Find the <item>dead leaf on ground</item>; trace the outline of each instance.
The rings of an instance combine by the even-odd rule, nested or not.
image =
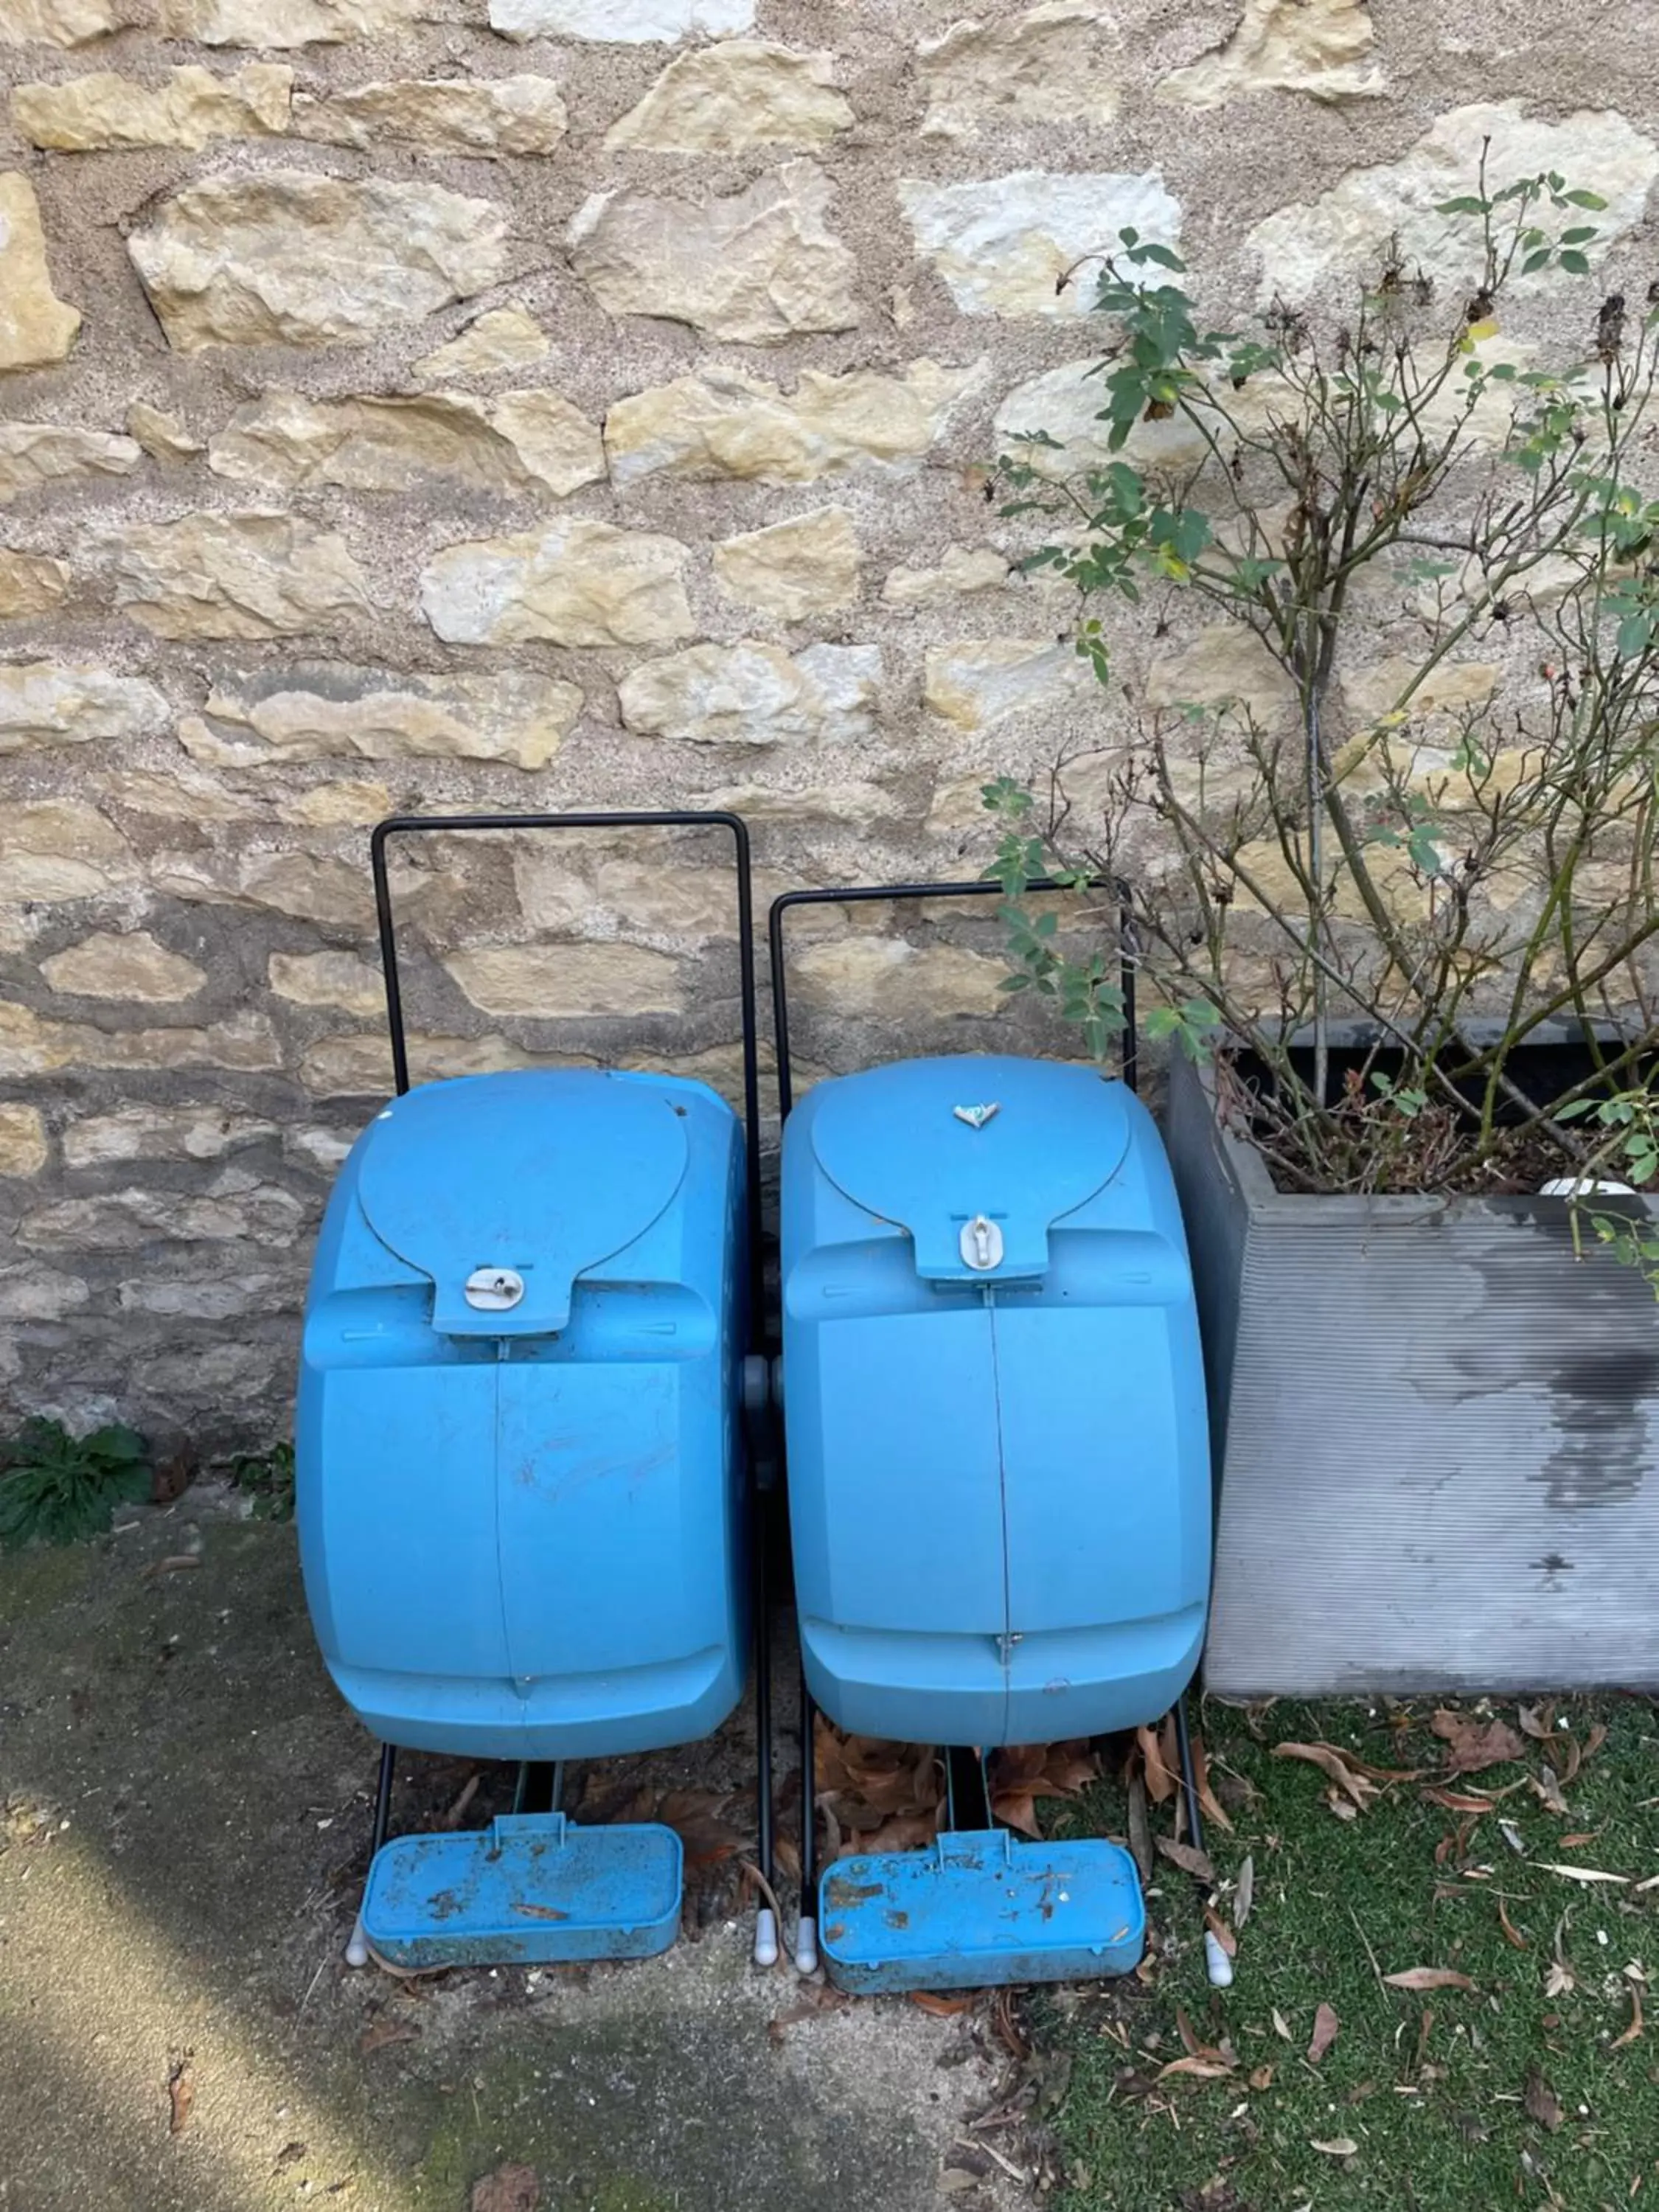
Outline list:
[[[665,1792],[658,1803],[654,1817],[679,1834],[687,1860],[693,1866],[712,1864],[732,1856],[745,1845],[747,1838],[722,1816],[726,1802],[719,1792],[684,1790]]]
[[[1282,1742],[1273,1747],[1273,1757],[1293,1759],[1314,1765],[1344,1792],[1357,1811],[1364,1811],[1382,1793],[1372,1781],[1358,1772],[1335,1747],[1323,1743]]]
[[[1249,2086],[1252,2091],[1264,2092],[1270,2087],[1274,2078],[1275,2069],[1272,2063],[1265,2063],[1256,2067],[1249,2076]]]
[[[1447,1769],[1454,1775],[1478,1771],[1522,1758],[1525,1746],[1517,1732],[1499,1718],[1481,1720],[1475,1717],[1442,1709],[1434,1714],[1431,1723],[1434,1733],[1447,1743]]]
[[[1313,2032],[1307,2055],[1310,2063],[1318,2064],[1336,2040],[1340,2029],[1339,2017],[1333,2008],[1327,2002],[1321,2002],[1316,2009]]]
[[[1522,1705],[1517,1709],[1517,1720],[1523,1734],[1538,1741],[1548,1741],[1553,1734],[1551,1720],[1538,1709]]]
[[[414,2025],[380,2017],[372,2022],[359,2039],[359,2051],[366,2056],[389,2045],[418,2040],[419,2031]]]
[[[1237,1951],[1237,1936],[1233,1928],[1221,1918],[1220,1915],[1212,1908],[1206,1905],[1204,1916],[1206,1927],[1215,1936],[1223,1951],[1229,1959],[1236,1958]]]
[[[1234,2077],[1235,2068],[1217,2057],[1189,2054],[1169,2063],[1160,2068],[1157,2078],[1160,2081],[1177,2076],[1208,2081],[1227,2080]]]
[[[1135,1737],[1148,1796],[1153,1804],[1161,1805],[1175,1795],[1179,1786],[1178,1761],[1166,1765],[1158,1738],[1151,1727],[1143,1724],[1136,1729]]]
[[[164,1505],[177,1500],[191,1484],[198,1471],[198,1461],[191,1446],[184,1445],[170,1454],[157,1460],[152,1472],[151,1500],[154,1504]]]
[[[1213,1865],[1207,1854],[1191,1845],[1177,1842],[1167,1838],[1158,1837],[1156,1846],[1158,1853],[1188,1874],[1206,1883],[1212,1883],[1216,1878]]]
[[[1515,1927],[1507,1912],[1504,1901],[1501,1898],[1498,1901],[1498,1914],[1502,1932],[1505,1939],[1514,1948],[1525,1949],[1528,1948],[1527,1940]]]
[[[1386,1985],[1416,1991],[1445,1988],[1474,1990],[1477,1985],[1470,1977],[1455,1969],[1422,1966],[1381,1977]]]
[[[1225,1832],[1232,1832],[1234,1824],[1214,1795],[1209,1778],[1207,1756],[1202,1737],[1194,1735],[1189,1738],[1194,1782],[1200,1805],[1204,1815]]]
[[[1547,1810],[1559,1816],[1568,1816],[1570,1809],[1554,1769],[1547,1764],[1541,1767],[1535,1777],[1529,1778],[1533,1790]]]
[[[957,2017],[969,2010],[975,2001],[972,1992],[937,1992],[923,1990],[909,1991],[910,2001],[920,2009],[934,2017],[945,2018]]]
[[[1340,2136],[1330,2140],[1310,2139],[1310,2148],[1326,2155],[1340,2158],[1350,2158],[1357,2154],[1358,2147],[1353,2138]]]
[[[1288,2042],[1293,2040],[1292,2033],[1289,2025],[1281,2012],[1273,2008],[1271,2016],[1273,2030],[1281,2039]]]
[[[1253,1905],[1255,1877],[1253,1856],[1248,1854],[1240,1867],[1237,1879],[1233,1910],[1233,1922],[1236,1929],[1242,1930],[1249,1916]]]
[[[520,2164],[507,2164],[475,2183],[471,2192],[471,2212],[536,2212],[541,2202],[540,2179],[533,2168]]]
[[[167,2084],[170,2103],[169,2133],[174,2136],[180,2134],[188,2124],[192,2109],[194,2094],[193,2067],[191,2055],[187,2053],[174,2063],[170,2069]]]
[[[1143,1885],[1152,1879],[1154,1855],[1148,1814],[1146,1783],[1144,1773],[1138,1769],[1129,1776],[1127,1790],[1127,1823],[1129,1846]]]
[[[1644,2027],[1639,1987],[1632,1983],[1630,1989],[1632,2005],[1632,2018],[1628,2026],[1611,2044],[1609,2048],[1615,2051],[1626,2047],[1643,2037]]]
[[[1420,1793],[1423,1799],[1462,1815],[1478,1816],[1496,1810],[1495,1801],[1476,1794],[1457,1792],[1437,1787],[1427,1787]]]
[[[546,1922],[563,1922],[570,1917],[569,1911],[527,1901],[512,1901],[509,1907],[512,1911],[522,1917]]]
[[[451,1832],[459,1829],[481,1785],[482,1772],[476,1771],[471,1774],[453,1801],[442,1816],[440,1826]]]
[[[1553,1863],[1533,1862],[1539,1869],[1586,1885],[1601,1884],[1628,1886],[1632,1878],[1620,1874]]]
[[[1541,2074],[1535,2068],[1528,2070],[1522,2101],[1524,2109],[1528,2115],[1551,2133],[1556,2132],[1563,2125],[1565,2116],[1562,2106]]]

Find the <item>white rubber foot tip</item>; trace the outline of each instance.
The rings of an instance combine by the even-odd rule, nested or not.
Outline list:
[[[761,1968],[771,1968],[777,1964],[780,1954],[778,1931],[775,1916],[769,1908],[762,1908],[757,1911],[753,1956],[755,1965]]]
[[[795,1949],[795,1964],[797,1971],[801,1976],[810,1976],[818,1969],[818,1956],[816,1923],[814,1919],[803,1916],[798,1923]]]
[[[349,1966],[355,1968],[365,1967],[369,1960],[369,1951],[361,1913],[357,1918],[345,1949],[345,1960]]]
[[[1206,1929],[1205,1948],[1208,1981],[1212,1987],[1229,1988],[1234,1981],[1234,1964],[1213,1929]]]

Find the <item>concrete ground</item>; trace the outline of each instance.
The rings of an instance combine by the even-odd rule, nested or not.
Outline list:
[[[884,2212],[984,2211],[1012,2203],[1010,2136],[980,2134],[965,2150],[970,2121],[1008,2090],[1010,2065],[983,2011],[941,2019],[903,2001],[819,2005],[787,1966],[760,1976],[748,1964],[748,1921],[726,1908],[659,1961],[606,1968],[463,1972],[408,1980],[342,1962],[367,1852],[374,1750],[331,1692],[310,1638],[291,1528],[247,1520],[224,1492],[195,1491],[94,1545],[0,1559],[0,2203],[4,2212],[252,2212],[331,2199],[356,2212],[465,2212],[477,2183],[509,2164],[534,2169],[543,2212],[787,2212],[813,2204]],[[456,1768],[410,1775],[403,1814],[447,1800]],[[478,2199],[493,2212],[528,2204],[503,2185]]]

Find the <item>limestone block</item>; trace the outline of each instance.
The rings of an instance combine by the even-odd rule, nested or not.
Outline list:
[[[1498,665],[1486,662],[1443,660],[1417,689],[1403,712],[1413,721],[1452,715],[1484,706],[1491,698],[1503,672]],[[1393,709],[1421,662],[1408,656],[1391,656],[1363,667],[1342,671],[1338,679],[1343,702],[1352,723],[1361,728],[1374,726]]]
[[[429,380],[485,376],[532,365],[548,356],[550,340],[532,315],[522,307],[511,305],[480,314],[453,339],[415,363],[414,374]]]
[[[288,128],[293,72],[286,64],[252,64],[226,77],[194,64],[173,69],[157,87],[111,72],[97,72],[56,82],[24,84],[12,94],[13,124],[29,143],[52,150],[80,152],[150,147],[198,150],[214,140],[280,135]]]
[[[264,168],[203,179],[161,204],[149,225],[129,236],[128,250],[172,347],[185,353],[216,344],[325,344],[363,342],[499,283],[507,267],[507,216],[495,204],[429,184],[367,177],[353,180],[297,169]]]
[[[836,830],[860,837],[894,824],[902,811],[892,796],[876,784],[851,780],[791,788],[769,779],[767,782],[725,786],[701,794],[692,804],[738,812],[749,821],[821,834]]]
[[[815,645],[793,656],[774,646],[747,640],[735,646],[702,645],[636,668],[618,687],[623,726],[637,733],[698,744],[760,745],[860,738],[872,732],[881,672],[879,647]]]
[[[735,155],[772,144],[815,148],[828,143],[855,119],[848,102],[834,89],[835,57],[827,52],[800,52],[763,41],[735,40],[694,50],[671,61],[644,98],[607,132],[605,147],[672,153]]]
[[[124,524],[108,533],[104,542],[114,556],[117,605],[152,633],[170,639],[252,639],[313,634],[372,612],[366,579],[343,538],[298,517],[256,512],[233,515],[191,514],[167,524]]]
[[[1134,426],[1124,447],[1114,454],[1108,447],[1109,425],[1100,419],[1107,403],[1103,371],[1107,364],[1097,354],[1042,373],[1012,387],[998,409],[994,422],[998,451],[1031,467],[1040,476],[1056,481],[1103,468],[1117,459],[1142,470],[1191,468],[1205,459],[1208,448],[1202,432],[1182,414]],[[1037,432],[1055,442],[1051,446],[1028,442]]]
[[[860,556],[850,515],[844,508],[831,506],[728,539],[715,547],[712,557],[713,571],[723,592],[740,603],[787,622],[847,606],[857,595]]]
[[[49,1151],[43,1119],[38,1109],[24,1103],[0,1103],[0,1176],[20,1178],[37,1175],[47,1164]]]
[[[1108,124],[1118,110],[1122,64],[1111,37],[1109,15],[1087,0],[1048,0],[1046,3],[1004,18],[956,21],[940,36],[921,42],[916,71],[929,103],[921,127],[923,137],[969,138],[991,125],[1030,126],[1074,120]]]
[[[284,50],[396,33],[432,18],[441,11],[432,0],[153,0],[158,33],[164,37],[209,45]]]
[[[27,1267],[0,1271],[0,1318],[8,1321],[52,1321],[87,1305],[91,1295],[86,1281],[50,1268]]]
[[[0,756],[100,739],[118,739],[153,732],[166,726],[171,714],[164,696],[143,680],[118,676],[92,665],[38,661],[0,665]]]
[[[915,237],[915,250],[935,267],[963,314],[1089,314],[1095,298],[1095,266],[1087,260],[1129,226],[1162,246],[1175,246],[1182,232],[1182,212],[1155,169],[1139,174],[1056,175],[1049,170],[1030,169],[958,185],[899,181],[898,198]]]
[[[0,901],[66,902],[100,895],[132,880],[133,856],[129,842],[100,811],[81,800],[55,799],[12,804],[0,810]]]
[[[108,1030],[82,1024],[51,1021],[13,1002],[0,1000],[0,1077],[29,1077],[79,1065],[104,1070],[204,1068],[216,1071],[268,1072],[282,1065],[270,1020],[262,1013],[246,1011],[222,1024],[151,1030]]]
[[[305,853],[271,851],[208,861],[194,854],[161,855],[149,864],[149,879],[157,891],[182,900],[261,908],[313,922],[367,928],[373,921],[372,894],[365,870],[345,861]]]
[[[613,480],[619,487],[657,473],[702,483],[731,478],[775,484],[808,482],[872,465],[906,473],[917,468],[943,434],[951,410],[979,380],[979,368],[947,368],[922,358],[898,376],[866,369],[839,375],[805,370],[793,394],[737,370],[710,370],[619,399],[609,410],[603,430]]]
[[[355,757],[378,761],[433,757],[492,761],[528,770],[544,768],[553,758],[582,710],[582,696],[575,686],[529,670],[502,669],[487,675],[426,675],[334,662],[318,662],[259,671],[240,679],[222,678],[205,702],[203,718],[189,718],[180,724],[179,737],[191,756],[213,766],[246,767],[274,759],[301,761]]]
[[[896,190],[920,253],[933,264],[959,311],[974,315],[1067,317],[1091,311],[1095,290],[1092,267],[1083,269],[1059,291],[1058,281],[1117,239],[1121,228],[1133,227],[1144,239],[1174,246],[1179,240],[1181,210],[1158,172],[1058,173],[1029,169],[995,179],[946,184],[902,179]]]
[[[52,289],[39,209],[33,186],[21,172],[0,172],[0,370],[47,365],[67,357],[82,323],[79,311],[58,299]]]
[[[54,488],[78,480],[117,477],[131,474],[143,463],[143,449],[131,438],[60,424],[11,420],[0,422],[0,504],[9,503],[19,496],[47,486]]]
[[[424,571],[420,582],[421,609],[438,636],[452,642],[503,643],[542,638],[573,648],[670,642],[692,634],[694,627],[681,576],[685,549],[672,538],[623,530],[593,520],[573,519],[507,538],[462,543],[442,550]]]
[[[299,137],[371,152],[386,143],[415,144],[425,154],[483,156],[544,155],[554,151],[565,136],[568,118],[556,83],[546,77],[521,75],[504,77],[465,77],[380,81],[320,97],[301,93],[294,100],[293,131]]]
[[[991,546],[948,548],[938,566],[931,568],[899,566],[888,572],[880,593],[884,604],[895,608],[928,607],[946,604],[959,597],[1003,587],[1011,580],[1011,565],[1006,556]]]
[[[1097,706],[1102,696],[1090,665],[1079,658],[1072,645],[1048,638],[996,638],[957,641],[927,651],[924,665],[924,706],[963,731],[981,731],[1019,714],[1046,715],[1062,709]]]
[[[380,972],[351,954],[339,951],[325,951],[308,955],[272,954],[269,964],[269,987],[276,996],[302,1006],[335,1009],[360,1016],[372,1016],[382,1011],[385,1002]]]
[[[713,866],[605,856],[585,868],[574,867],[570,858],[531,845],[514,855],[514,877],[520,911],[528,925],[538,932],[570,938],[595,925],[623,935],[653,933],[698,941],[736,935],[734,893],[729,872]]]
[[[294,1285],[277,1273],[238,1271],[234,1279],[216,1273],[208,1279],[195,1273],[173,1279],[152,1271],[119,1283],[115,1292],[119,1310],[186,1320],[226,1321],[248,1316],[267,1316],[294,1302]],[[183,1388],[191,1395],[200,1392],[205,1380],[202,1364],[193,1363]],[[155,1388],[155,1365],[146,1368],[146,1381]],[[216,1354],[235,1348],[220,1346],[211,1348]]]
[[[1155,711],[1173,710],[1189,704],[1214,708],[1229,704],[1265,728],[1271,728],[1296,713],[1297,700],[1294,684],[1260,641],[1240,624],[1223,623],[1205,627],[1188,642],[1157,657],[1148,669],[1145,686],[1146,704]]]
[[[218,1158],[234,1150],[276,1137],[280,1133],[274,1123],[205,1106],[192,1105],[180,1108],[134,1107],[100,1115],[88,1115],[68,1123],[62,1136],[65,1165],[78,1170],[139,1159],[181,1158],[199,1161]]]
[[[858,322],[854,257],[827,226],[830,181],[810,160],[792,161],[732,196],[697,203],[623,188],[595,194],[579,210],[568,232],[573,268],[608,313],[651,316],[686,324],[711,337],[750,344],[774,344],[798,333],[849,329]]]
[[[290,1245],[310,1225],[309,1210],[285,1189],[256,1179],[248,1188],[234,1182],[228,1188],[198,1198],[143,1186],[94,1196],[64,1199],[26,1213],[16,1231],[17,1242],[27,1249],[58,1253],[69,1249],[133,1250],[157,1240],[189,1243],[237,1241],[280,1248]]]
[[[145,402],[134,402],[128,409],[126,421],[127,432],[151,458],[167,463],[182,463],[192,459],[207,450],[205,441],[194,438],[175,416]]]
[[[391,793],[386,784],[378,781],[348,779],[319,785],[279,810],[283,820],[308,827],[353,827],[373,824],[394,811]]]
[[[146,932],[118,933],[98,933],[42,962],[42,973],[52,991],[64,994],[150,1003],[172,1003],[191,998],[207,982],[206,972],[195,963],[171,951]]]
[[[276,493],[325,483],[370,492],[406,492],[436,478],[504,495],[544,487],[562,495],[605,475],[605,456],[599,429],[558,392],[544,389],[507,392],[486,400],[459,392],[314,402],[287,390],[272,392],[240,409],[209,446],[209,465],[215,473]]]
[[[1571,185],[1587,185],[1608,201],[1607,210],[1585,218],[1600,234],[1584,250],[1593,264],[1644,220],[1648,195],[1659,173],[1659,145],[1617,112],[1579,111],[1555,123],[1527,118],[1519,101],[1461,107],[1441,115],[1400,161],[1352,170],[1319,198],[1287,206],[1255,226],[1246,238],[1261,263],[1260,297],[1264,305],[1275,295],[1295,305],[1375,269],[1391,237],[1407,266],[1452,283],[1465,280],[1480,234],[1469,219],[1437,215],[1437,204],[1474,191],[1484,140],[1489,185],[1500,186],[1523,176],[1558,170]],[[1547,270],[1520,282],[1532,287],[1571,281]]]
[[[998,1009],[1000,982],[1008,971],[1000,960],[949,945],[919,948],[892,937],[848,936],[810,945],[795,956],[791,967],[801,1004],[824,1013],[893,1023],[910,1023],[956,1015],[986,1015]]]
[[[755,0],[489,0],[489,27],[510,39],[572,39],[623,44],[677,43],[693,35],[714,38],[749,31],[754,22]]]
[[[68,563],[53,556],[36,555],[9,548],[0,548],[0,618],[23,619],[49,614],[59,607],[68,594],[72,578]]]
[[[113,0],[7,0],[0,11],[0,45],[47,44],[70,50],[105,36],[120,26]]]
[[[594,1066],[592,1056],[556,1052],[535,1053],[497,1034],[467,1039],[416,1033],[408,1038],[410,1064],[416,1080],[438,1080],[522,1067]],[[320,1097],[383,1097],[391,1091],[392,1075],[389,1048],[383,1030],[324,1038],[307,1049],[301,1061],[301,1080]]]
[[[1242,94],[1273,90],[1306,92],[1322,100],[1382,96],[1387,91],[1382,72],[1372,58],[1376,36],[1365,0],[1246,0],[1239,26],[1224,44],[1196,63],[1162,79],[1158,97],[1200,109],[1212,108]]]
[[[614,941],[572,944],[484,947],[453,953],[445,963],[450,975],[471,1002],[487,1014],[553,1019],[600,1016],[678,1012],[684,1004],[678,962],[667,954]]]

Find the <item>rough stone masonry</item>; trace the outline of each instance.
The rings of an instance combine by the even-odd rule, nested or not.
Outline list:
[[[1500,167],[1567,169],[1608,198],[1601,252],[1636,251],[1659,165],[1659,65],[1642,14],[1583,0],[1047,0],[958,15],[956,0],[0,0],[0,1382],[12,1413],[121,1413],[216,1443],[283,1432],[308,1246],[331,1171],[390,1080],[379,1017],[364,830],[388,809],[737,805],[753,819],[763,886],[978,870],[976,785],[1110,732],[1112,703],[1069,648],[1066,597],[1019,576],[982,485],[1000,437],[1041,425],[1075,466],[1098,453],[1085,287],[1055,279],[1128,223],[1179,246],[1230,308],[1316,294],[1395,232],[1431,268],[1451,252],[1433,202],[1466,185],[1483,135]],[[671,1064],[733,1082],[736,967],[728,886],[710,841],[412,849],[398,873],[417,1075],[533,1061]],[[981,923],[903,930],[874,915],[800,931],[796,985],[808,1071],[886,1051],[982,1042],[1000,972]],[[1170,696],[1238,687],[1237,659],[1200,635],[1164,647]]]

